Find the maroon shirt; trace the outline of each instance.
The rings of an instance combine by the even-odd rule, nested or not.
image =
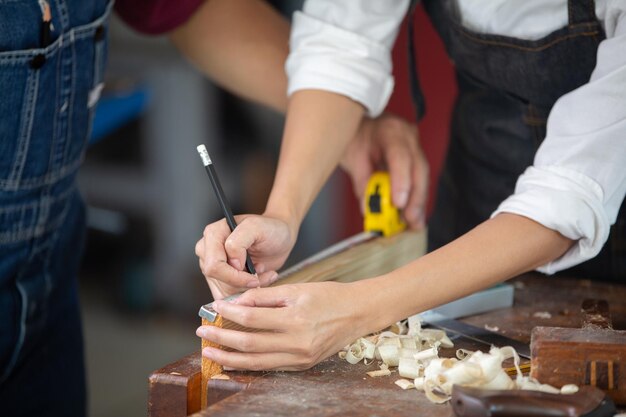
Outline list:
[[[136,30],[148,34],[161,34],[172,30],[184,23],[189,19],[203,2],[203,0],[117,0],[114,8],[123,21]]]

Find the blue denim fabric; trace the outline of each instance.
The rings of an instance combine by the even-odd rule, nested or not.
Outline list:
[[[81,163],[91,127],[92,114],[106,59],[106,25],[111,6],[106,0],[49,0],[54,27],[48,45],[41,45],[42,13],[37,0],[0,0],[0,316],[0,405],[5,416],[83,416],[86,412],[84,365],[76,276],[83,243],[84,225],[84,208],[75,183],[76,172]]]

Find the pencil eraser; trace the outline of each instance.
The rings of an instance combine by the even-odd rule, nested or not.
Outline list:
[[[212,162],[209,155],[207,150],[204,144],[200,144],[202,145],[197,146],[197,150],[201,157],[204,165],[207,166],[211,164]]]

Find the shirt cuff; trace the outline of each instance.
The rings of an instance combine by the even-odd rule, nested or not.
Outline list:
[[[381,114],[385,108],[393,90],[394,82],[391,73],[391,51],[386,46],[354,33],[329,24],[300,12],[295,12],[291,40],[291,52],[286,63],[286,71],[289,78],[288,95],[302,89],[317,89],[329,91],[344,95],[362,104],[371,118]]]
[[[491,217],[503,212],[517,214],[531,219],[551,229],[576,242],[564,255],[538,268],[540,272],[551,274],[578,264],[594,257],[598,254],[608,237],[610,229],[610,222],[602,204],[603,192],[600,186],[590,178],[573,170],[561,167],[549,166],[547,167],[530,167],[519,177],[514,194],[501,203]]]

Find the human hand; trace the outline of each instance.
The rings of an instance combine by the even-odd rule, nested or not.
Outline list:
[[[360,201],[364,201],[364,193],[369,179],[373,171],[386,167],[390,173],[392,189],[392,197],[394,205],[403,210],[403,215],[411,229],[423,229],[425,222],[425,204],[427,196],[429,176],[429,170],[428,163],[419,144],[419,134],[416,126],[399,117],[389,114],[383,114],[375,119],[363,118],[357,134],[348,146],[340,163],[341,167],[349,174],[352,180],[355,194]]]
[[[274,282],[278,276],[276,270],[282,266],[294,245],[297,233],[288,223],[276,217],[252,215],[236,216],[238,225],[232,233],[224,219],[209,225],[204,229],[203,237],[196,243],[195,252],[199,259],[200,268],[208,283],[214,298],[217,300],[244,290],[261,286],[266,286]],[[250,256],[257,272],[256,276],[248,273],[245,269],[246,252]]]
[[[211,347],[204,348],[202,355],[228,368],[240,370],[300,370],[307,369],[333,354],[362,335],[373,330],[364,328],[364,323],[369,323],[365,316],[365,305],[357,302],[360,298],[357,283],[320,282],[316,283],[294,284],[268,288],[251,289],[231,303],[222,300],[213,303],[213,307],[223,318],[249,328],[264,329],[260,332],[247,332],[220,328],[213,326],[200,326],[196,332],[198,336],[237,351],[228,351]]]

